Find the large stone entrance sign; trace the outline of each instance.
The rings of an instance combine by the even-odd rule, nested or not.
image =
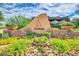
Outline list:
[[[46,13],[42,13],[44,14],[41,14],[34,18],[31,22],[28,27],[33,31],[39,33],[41,33],[45,31],[49,28],[51,28],[48,18],[47,14]]]

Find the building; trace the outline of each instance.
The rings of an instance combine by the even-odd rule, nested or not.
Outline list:
[[[48,15],[48,19],[51,25],[52,24],[57,24],[58,22],[58,24],[66,22],[70,22],[70,18],[68,17],[59,17],[61,16],[53,17],[49,17]],[[32,19],[33,20],[35,17],[32,18]]]
[[[56,16],[58,17],[49,17],[49,20],[50,24],[54,24],[58,23],[59,25],[59,23],[70,22],[70,18],[68,17],[62,17]]]

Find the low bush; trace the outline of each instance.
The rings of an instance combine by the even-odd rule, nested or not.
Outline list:
[[[61,24],[51,24],[51,26],[55,28],[59,28],[60,29],[61,28]]]
[[[41,45],[47,42],[47,37],[43,36],[44,37],[38,37],[34,39],[34,43],[38,44],[36,45]]]
[[[72,31],[76,32],[79,32],[79,28],[77,28]]]
[[[68,44],[71,49],[75,49],[79,50],[79,38],[75,38],[74,40],[72,39],[68,39],[64,40],[64,42],[68,42]]]
[[[63,41],[65,40],[55,39],[51,41],[50,42],[50,46],[55,49],[56,49],[61,53],[62,53],[66,52],[70,50],[69,44],[66,42]]]
[[[51,34],[50,32],[44,32],[43,35],[44,36],[48,38],[50,38]]]
[[[40,47],[36,50],[40,53],[44,53],[45,49],[41,47]]]
[[[11,37],[6,39],[5,38],[1,38],[0,41],[0,45],[4,45],[11,44],[17,41],[17,38],[15,37]]]
[[[2,33],[2,38],[9,38],[9,33],[5,32]]]
[[[34,32],[27,32],[26,34],[27,38],[31,38],[29,39],[36,37],[36,33]]]
[[[2,38],[2,33],[0,33],[0,38]]]
[[[8,46],[6,50],[6,54],[4,55],[13,56],[19,56],[23,54],[24,56],[24,54],[27,50],[29,46],[29,45],[31,42],[31,40],[21,39],[23,40],[19,40],[12,44]]]
[[[74,26],[72,27],[76,26],[72,23],[70,22],[66,22],[60,25],[65,26]]]
[[[66,52],[70,50],[77,49],[75,50],[79,50],[79,38],[75,38],[74,40],[72,39],[61,40],[59,39],[54,39],[49,42],[50,46],[54,49],[56,49],[60,52],[62,53]]]

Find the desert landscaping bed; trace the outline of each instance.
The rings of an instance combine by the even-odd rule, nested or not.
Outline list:
[[[10,43],[9,41],[9,44],[4,45],[0,45],[1,49],[0,47],[0,55],[3,56],[79,56],[79,38],[71,39],[65,39],[65,40],[53,38],[49,40],[45,37],[39,37],[31,39],[25,38],[20,38],[22,39],[15,38],[15,39],[14,38],[10,38],[4,39],[3,44],[4,42],[4,41],[9,40],[7,39],[14,39],[14,40],[15,41]]]

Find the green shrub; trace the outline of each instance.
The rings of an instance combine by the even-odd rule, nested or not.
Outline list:
[[[0,33],[0,38],[2,38],[2,33]]]
[[[36,50],[40,53],[44,53],[45,49],[40,47]]]
[[[6,24],[10,24],[18,26],[17,27],[17,29],[20,29],[28,25],[31,21],[30,19],[25,17],[25,16],[18,15],[16,16],[11,17],[8,19],[8,23]]]
[[[75,38],[74,40],[72,39],[61,40],[59,39],[55,39],[51,41],[49,42],[51,43],[49,43],[51,47],[58,50],[58,51],[63,53],[73,49],[79,50],[79,38]]]
[[[74,18],[73,17],[72,22],[75,26],[75,28],[79,28],[79,18]]]
[[[4,27],[6,26],[2,23],[0,23],[0,29],[6,28]]]
[[[2,48],[0,48],[0,56],[4,56],[5,54],[4,49]]]
[[[74,24],[70,22],[66,22],[60,25],[64,26],[74,26]]]
[[[1,38],[0,41],[0,45],[4,45],[11,44],[17,41],[17,38],[13,37],[9,37],[11,38],[8,38],[4,39],[6,38]]]
[[[60,24],[51,24],[51,26],[55,28],[59,28],[60,30],[61,26]]]
[[[27,32],[26,34],[27,38],[31,38],[29,39],[36,37],[36,33],[34,32]]]
[[[72,31],[76,32],[79,32],[79,28],[77,28]]]
[[[32,42],[29,40],[21,39],[23,40],[19,40],[12,44],[7,47],[6,51],[6,55],[14,56],[12,55],[17,56],[18,56],[25,53],[25,50],[26,52],[28,48],[30,43]]]
[[[75,49],[79,50],[79,38],[75,38],[74,40],[72,39],[68,39],[64,40],[64,42],[68,42],[68,46],[69,45],[71,49]]]
[[[47,37],[38,37],[34,39],[34,42],[38,44],[39,45],[41,45],[47,42]]]
[[[51,34],[48,32],[44,32],[43,35],[44,36],[48,38],[49,38]]]
[[[2,37],[5,38],[9,38],[9,33],[5,32],[3,32]]]
[[[56,49],[61,53],[68,52],[66,51],[70,50],[69,44],[68,43],[63,41],[64,40],[57,39],[53,39],[55,40],[50,41],[50,46],[55,49]]]

